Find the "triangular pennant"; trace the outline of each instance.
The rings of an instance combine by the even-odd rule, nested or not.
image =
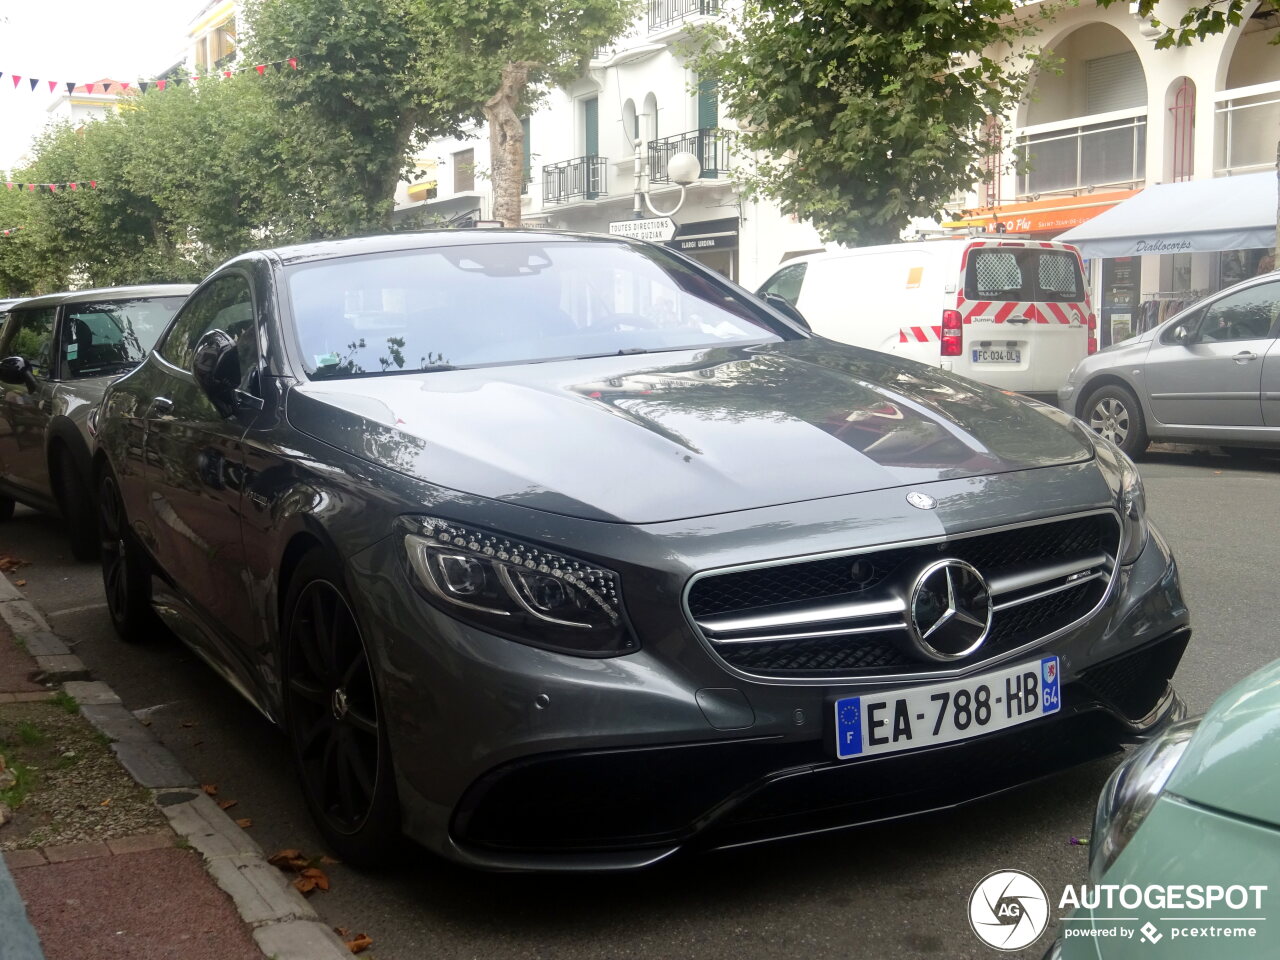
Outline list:
[[[283,62],[278,61],[271,64],[274,72],[280,72],[283,68]]]
[[[224,78],[230,78],[233,74],[233,70],[224,70],[223,73]]]
[[[16,89],[19,86],[22,78],[18,75],[12,75],[13,84]]]
[[[15,188],[16,184],[13,182],[6,182],[6,188],[11,191]]]
[[[57,81],[47,81],[49,88],[50,92],[54,92],[57,85]]]
[[[67,90],[68,95],[72,94],[77,84],[73,81],[64,83]]]
[[[36,192],[36,184],[32,183],[26,184],[28,192]]]
[[[110,94],[112,84],[108,82],[104,82],[102,85],[102,90],[103,94]]]
[[[95,83],[88,83],[84,85],[88,94],[94,94]]]
[[[69,190],[74,191],[78,190],[78,183],[72,182],[67,185]]]
[[[175,86],[179,86],[183,84],[186,78],[176,77],[172,81]]]
[[[264,75],[266,68],[266,64],[259,64],[254,67],[255,71],[260,75]]]
[[[96,189],[97,185],[97,181],[96,180],[92,180],[88,182],[91,189]]]
[[[29,78],[30,89],[34,92],[40,81],[36,78]]]
[[[127,91],[130,85],[128,82],[122,82],[118,85],[120,88],[120,92],[123,93]]]
[[[141,92],[145,94],[151,85],[151,83],[147,81],[139,81],[138,86]]]
[[[296,70],[298,69],[298,62],[296,58],[289,58],[287,61],[291,69]]]
[[[55,193],[57,189],[58,184],[52,184],[51,182],[48,186],[51,193]]]
[[[159,91],[163,91],[167,85],[167,81],[163,79],[156,81],[156,86]]]

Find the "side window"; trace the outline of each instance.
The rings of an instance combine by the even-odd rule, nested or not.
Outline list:
[[[19,309],[12,311],[0,348],[0,357],[19,356],[27,360],[36,376],[48,378],[50,373],[56,306],[26,310]]]
[[[246,385],[257,369],[257,348],[251,288],[246,278],[238,274],[229,274],[215,280],[191,297],[178,315],[157,351],[167,362],[190,372],[195,347],[203,335],[212,330],[221,329],[235,339],[240,357],[240,366]]]
[[[808,266],[805,262],[784,267],[775,273],[760,289],[760,294],[771,293],[775,294],[786,300],[793,306],[797,306],[803,280]]]
[[[1199,333],[1199,340],[1206,342],[1216,342],[1261,339],[1273,336],[1273,331],[1280,308],[1280,283],[1265,283],[1227,296],[1209,305],[1206,309]]]
[[[1160,340],[1162,344],[1168,345],[1185,344],[1194,338],[1204,314],[1203,308],[1189,313],[1180,321],[1167,327],[1162,334]],[[1185,331],[1187,337],[1181,338],[1176,334],[1179,329]]]

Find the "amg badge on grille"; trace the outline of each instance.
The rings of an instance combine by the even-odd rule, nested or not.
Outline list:
[[[907,502],[914,507],[924,510],[933,510],[937,505],[937,500],[933,497],[927,494],[916,491],[911,491],[906,496]]]

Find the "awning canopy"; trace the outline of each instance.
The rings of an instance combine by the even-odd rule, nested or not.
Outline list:
[[[1059,236],[1058,240],[1077,245],[1085,258],[1110,258],[1171,253],[1188,253],[1273,247],[1276,241],[1277,179],[1274,171],[1238,176],[1155,185]]]
[[[1079,225],[1136,194],[1137,190],[1122,190],[1015,203],[966,211],[962,219],[942,223],[944,227],[954,229],[978,227],[989,233],[1056,233]]]

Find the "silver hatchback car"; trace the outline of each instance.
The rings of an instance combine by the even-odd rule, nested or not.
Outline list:
[[[1172,317],[1155,329],[1096,353],[1078,364],[1059,393],[1059,407],[1078,417],[1131,456],[1141,454],[1151,440],[1205,441],[1221,445],[1230,453],[1255,448],[1280,448],[1280,272],[1273,272],[1236,285]]]

